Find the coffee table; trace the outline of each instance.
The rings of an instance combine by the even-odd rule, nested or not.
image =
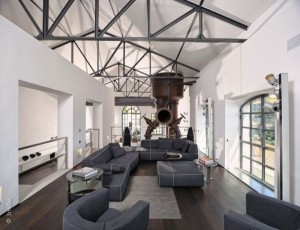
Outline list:
[[[72,171],[71,170],[68,174],[67,172],[66,178],[68,181],[68,202],[69,204],[76,200],[77,199],[87,194],[92,192],[97,189],[102,187],[103,175],[103,170],[101,169],[95,169],[99,171],[98,172],[97,174],[87,179],[82,178],[75,176],[72,175]]]

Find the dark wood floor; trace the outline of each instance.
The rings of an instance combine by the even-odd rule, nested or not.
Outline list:
[[[221,167],[214,167],[212,170],[212,175],[215,179],[209,184],[205,184],[204,188],[173,188],[182,217],[182,219],[176,220],[150,220],[149,230],[160,230],[203,229],[207,230],[214,229],[223,229],[223,215],[230,209],[243,213],[245,212],[245,194],[251,189]],[[0,217],[0,229],[15,230],[24,230],[28,229],[37,230],[43,229],[44,230],[62,229],[62,218],[63,212],[67,204],[67,182],[64,175],[62,176],[12,210],[12,222],[9,224],[6,223],[6,216]],[[142,161],[132,175],[139,176],[151,176],[156,175],[156,162]]]

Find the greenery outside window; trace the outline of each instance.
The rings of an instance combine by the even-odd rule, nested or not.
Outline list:
[[[267,99],[267,95],[260,95],[249,100],[242,105],[240,109],[241,127],[240,134],[240,168],[258,180],[272,188],[274,188],[275,180],[275,113],[270,109],[263,107]]]

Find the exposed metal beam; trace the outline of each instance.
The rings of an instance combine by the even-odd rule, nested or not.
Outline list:
[[[58,16],[53,23],[49,30],[47,31],[46,36],[49,36],[53,32],[67,12],[71,6],[73,4],[74,0],[69,0],[64,7]]]
[[[94,72],[96,71],[94,69],[88,60],[85,55],[76,42],[74,42],[74,43],[79,51],[80,51],[81,54],[89,66],[92,70]]]
[[[151,37],[155,37],[162,33],[168,29],[181,21],[193,13],[197,10],[197,7],[196,7],[192,9],[187,12],[181,16],[177,18],[170,23],[159,30],[153,34],[152,33]]]
[[[126,11],[136,0],[130,0],[118,13],[107,25],[101,32],[99,35],[99,37],[102,37],[111,26],[123,15]]]
[[[24,3],[23,0],[19,0],[20,3],[23,8],[33,24],[39,33],[40,34],[42,34],[42,31],[32,15]]]
[[[119,48],[122,43],[123,42],[120,42],[115,49],[111,55],[108,60],[105,64],[103,68],[101,69],[100,74],[101,75],[103,71],[104,70],[105,70],[107,66],[114,56],[116,52],[117,52]]]
[[[244,30],[247,30],[248,26],[234,19],[233,19],[221,14],[207,8],[202,6],[202,5],[199,6],[196,4],[187,0],[173,0],[176,1],[192,8],[198,7],[197,8],[198,11],[202,10],[204,14],[205,13],[211,16],[228,23]]]
[[[177,55],[174,63],[172,67],[172,71],[176,65],[176,74],[177,72],[177,65],[176,63],[182,51],[185,44],[185,42],[183,42],[179,51]],[[197,17],[197,14],[195,14],[191,23],[187,32],[186,36],[185,36],[186,38],[190,36],[189,35],[193,27]]]
[[[129,75],[130,72],[135,69],[135,68],[140,62],[148,53],[148,51],[146,51],[142,56],[131,68],[126,74],[127,75]]]
[[[154,73],[153,75],[155,75],[159,73],[170,66],[170,65],[174,63],[174,61],[171,62],[159,70]]]
[[[148,37],[152,36],[151,35],[151,24],[150,21],[151,23],[150,19],[151,19],[150,13],[151,15],[150,6],[150,0],[147,0],[147,25]]]
[[[95,0],[95,37],[98,37],[99,35],[99,0]]]
[[[49,0],[43,0],[43,37],[47,37],[47,35],[49,24]]]
[[[174,77],[162,76],[157,76],[153,75],[145,76],[138,75],[132,76],[116,76],[111,75],[107,76],[96,76],[94,77],[99,77],[108,78],[106,77],[113,78],[133,78],[146,79],[144,78],[154,79],[158,78],[159,79],[174,79]],[[199,79],[199,77],[193,76],[185,76],[181,78],[185,79]]]
[[[39,37],[35,37],[39,40],[45,40],[76,41],[112,41],[133,42],[138,41],[159,42],[185,42],[204,43],[242,43],[246,41],[246,39],[234,38],[190,38],[168,37],[149,37],[151,38],[145,37],[96,37],[98,38],[93,37],[71,36],[53,36],[44,38]]]

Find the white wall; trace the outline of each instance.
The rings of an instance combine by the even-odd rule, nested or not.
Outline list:
[[[86,106],[86,130],[89,129],[93,128],[93,106]]]
[[[97,81],[89,77],[86,73],[79,69],[38,41],[1,16],[0,17],[0,30],[1,38],[0,49],[2,54],[0,58],[0,110],[6,112],[1,112],[0,127],[0,183],[3,188],[3,200],[10,198],[13,200],[13,206],[19,203],[18,174],[18,106],[19,102],[18,95],[18,90],[20,82],[30,85],[36,89],[58,94],[58,136],[66,135],[69,139],[68,148],[69,146],[68,162],[69,168],[78,163],[83,159],[76,156],[76,148],[85,148],[85,120],[86,112],[85,107],[86,101],[99,102],[95,112],[97,118],[94,122],[95,128],[100,128],[100,136],[102,137],[110,134],[110,127],[114,122],[114,93],[109,89]],[[104,137],[100,143],[104,145],[108,142]],[[5,207],[1,205],[0,214],[5,211]]]
[[[265,76],[270,73],[277,74],[287,72],[289,76],[290,110],[290,150],[291,162],[290,166],[291,184],[291,201],[300,205],[300,169],[297,165],[300,160],[300,155],[298,154],[300,150],[300,120],[296,118],[300,111],[300,104],[296,102],[300,100],[300,79],[299,81],[300,67],[299,63],[300,57],[300,28],[298,24],[300,20],[300,1],[295,0],[279,1],[256,22],[240,37],[247,36],[248,40],[240,46],[231,46],[232,50],[228,49],[216,58],[200,72],[200,78],[197,82],[191,89],[191,106],[195,100],[196,96],[202,90],[210,97],[214,100],[215,114],[215,150],[218,161],[221,165],[225,166],[225,159],[228,152],[225,151],[225,140],[227,139],[225,129],[225,94],[227,99],[228,98],[262,90],[269,88],[269,86],[265,80]],[[193,118],[193,125],[195,122],[195,109],[191,107]]]
[[[21,147],[49,140],[53,137],[57,136],[57,120],[58,114],[57,110],[58,104],[56,95],[20,86],[19,89],[19,146]]]

